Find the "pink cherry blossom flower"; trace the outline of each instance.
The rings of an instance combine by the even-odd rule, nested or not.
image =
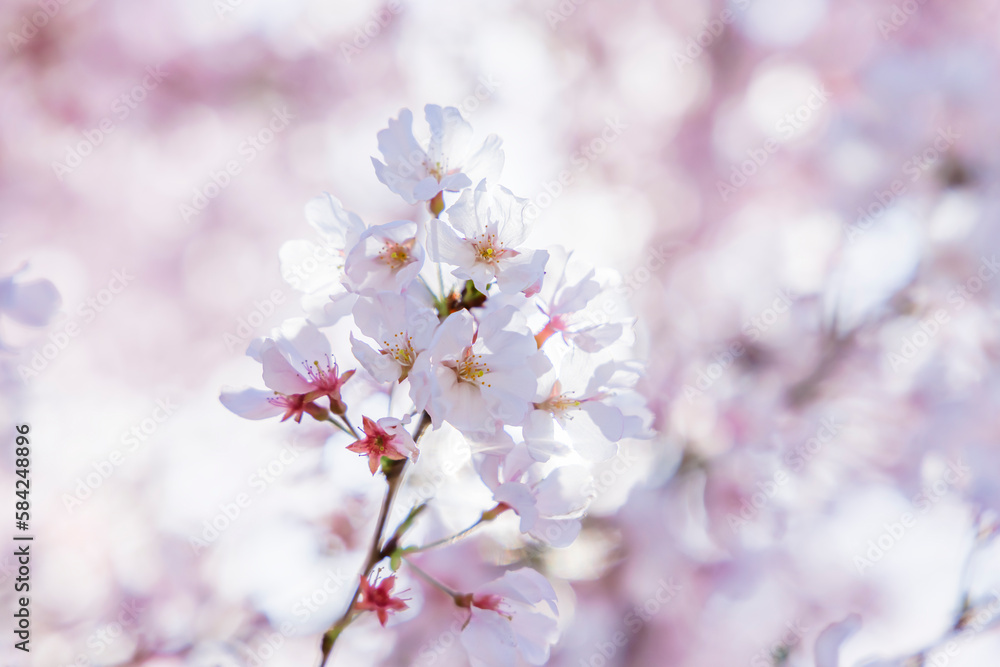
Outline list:
[[[370,611],[375,612],[380,624],[385,627],[390,614],[409,608],[404,599],[391,595],[397,577],[393,575],[385,578],[376,586],[372,586],[365,576],[360,577],[361,598],[355,605],[355,609],[362,611]]]
[[[348,255],[345,266],[345,272],[352,290],[360,293],[386,291],[399,291],[416,278],[424,262],[423,246],[418,243],[418,225],[413,221],[396,221],[382,225],[374,226],[365,231]]]
[[[479,321],[466,309],[452,314],[438,327],[429,349],[417,358],[410,375],[413,398],[418,407],[428,410],[435,428],[445,421],[467,434],[496,433],[504,424],[519,425],[530,410],[537,374],[545,370],[548,363],[540,354],[522,316],[514,307],[507,306],[489,313]]]
[[[234,413],[249,419],[263,419],[283,413],[282,422],[292,417],[299,423],[304,413],[319,419],[325,419],[328,410],[340,415],[346,411],[340,395],[342,386],[355,374],[353,370],[340,374],[337,364],[331,358],[329,341],[317,328],[303,319],[288,320],[272,337],[253,341],[247,354],[262,364],[264,383],[271,391],[248,388],[242,390],[224,389],[220,397],[221,402]],[[328,400],[328,408],[315,402],[324,398]]]
[[[429,347],[439,322],[437,311],[408,294],[404,295],[387,292],[382,292],[373,297],[362,297],[356,303],[353,312],[355,322],[362,334],[376,342],[377,350],[352,335],[351,339],[353,355],[379,383],[400,382],[406,379],[419,354]]]
[[[555,246],[549,249],[550,258],[538,294],[538,310],[542,316],[531,319],[542,319],[543,325],[536,337],[539,347],[553,334],[560,334],[563,339],[588,352],[597,352],[620,339],[627,325],[631,325],[631,321],[612,321],[612,314],[623,309],[620,297],[609,295],[610,286],[598,279],[596,270],[575,258],[561,246]],[[608,304],[613,304],[614,311],[608,312]]]
[[[485,293],[494,279],[500,292],[514,293],[531,288],[543,276],[548,256],[547,250],[528,249],[523,245],[528,233],[528,225],[523,213],[527,201],[516,197],[508,190],[500,186],[488,186],[484,179],[474,190],[465,190],[455,204],[446,210],[449,225],[435,219],[431,223],[438,236],[438,246],[430,248],[432,259],[454,265],[453,275],[464,280],[472,280],[479,291]]]
[[[460,638],[468,654],[472,667],[516,667],[518,656],[531,665],[543,665],[548,661],[551,648],[558,638],[556,594],[549,582],[535,570],[524,568],[506,572],[501,578],[483,586],[459,602],[469,610],[469,618]]]
[[[539,541],[555,547],[567,547],[575,540],[581,529],[580,519],[590,500],[583,492],[593,480],[591,475],[583,466],[561,466],[543,477],[538,466],[521,442],[503,457],[492,455],[484,456],[477,467],[483,481],[493,493],[494,500],[514,511],[520,518],[520,531]]]
[[[476,148],[472,142],[472,129],[456,108],[426,105],[425,116],[430,129],[430,137],[426,143],[418,142],[413,133],[411,110],[401,109],[398,120],[389,119],[388,128],[378,132],[378,146],[385,162],[372,158],[378,179],[410,204],[433,199],[443,191],[456,192],[483,178],[498,179],[505,158],[501,149],[501,140],[495,135],[490,135],[480,147]]]
[[[405,429],[403,424],[399,419],[391,418],[381,418],[377,422],[364,415],[362,427],[365,437],[357,440],[346,448],[350,451],[369,456],[369,465],[372,475],[376,473],[380,466],[382,457],[386,457],[392,460],[400,460],[408,458],[416,459],[418,453],[416,445],[409,433]]]
[[[626,437],[644,437],[650,416],[642,398],[633,389],[640,376],[637,366],[630,362],[610,360],[604,355],[589,354],[566,346],[550,346],[547,350],[554,365],[539,380],[532,411],[524,422],[523,435],[531,456],[540,461],[546,461],[551,455],[572,449],[589,460],[604,460],[614,455],[619,441]]]

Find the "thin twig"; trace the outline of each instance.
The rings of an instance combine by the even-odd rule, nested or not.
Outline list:
[[[408,460],[403,459],[389,463],[385,472],[387,483],[387,487],[377,521],[376,527],[363,571],[359,578],[359,583],[344,614],[337,620],[323,636],[321,645],[322,655],[320,667],[324,667],[331,654],[335,643],[340,634],[353,619],[352,613],[361,591],[360,580],[368,577],[376,564],[382,559],[382,542],[387,520],[394,500],[400,487]],[[414,441],[418,441],[431,423],[429,415],[424,412],[413,437]]]

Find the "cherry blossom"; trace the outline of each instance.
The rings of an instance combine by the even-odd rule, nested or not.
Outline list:
[[[223,390],[221,400],[231,411],[254,420],[281,414],[283,420],[309,415],[338,429],[335,438],[354,437],[332,449],[366,457],[372,481],[385,491],[362,567],[359,591],[322,635],[322,664],[358,612],[375,611],[383,628],[390,614],[408,608],[392,591],[395,575],[374,586],[369,579],[381,563],[414,569],[426,583],[469,611],[462,637],[473,665],[514,667],[519,659],[543,665],[558,636],[556,594],[544,576],[526,567],[512,572],[470,594],[459,594],[421,569],[411,556],[460,544],[509,510],[530,548],[569,547],[582,531],[582,518],[593,497],[594,462],[614,455],[620,440],[648,436],[651,414],[634,388],[642,367],[630,359],[631,322],[621,317],[597,322],[610,282],[557,248],[551,275],[545,275],[550,252],[528,244],[527,202],[493,181],[503,164],[498,140],[492,137],[476,154],[467,155],[471,129],[455,108],[426,107],[432,135],[425,151],[412,135],[412,116],[405,110],[378,135],[385,163],[374,161],[379,179],[410,203],[430,200],[431,221],[398,219],[368,227],[327,194],[307,206],[307,217],[324,242],[296,241],[281,248],[283,274],[301,292],[308,319],[294,318],[250,346],[248,354],[261,363],[267,389]],[[360,368],[340,374],[330,340],[347,347]],[[429,532],[442,532],[451,514],[479,517],[432,540],[421,540]],[[462,470],[458,492],[438,489],[456,471]],[[355,372],[359,378],[346,399],[340,391]],[[451,208],[444,207],[444,191],[460,193]],[[473,574],[485,565],[475,560],[461,569]],[[361,417],[360,433],[350,418]]]
[[[457,202],[446,210],[448,225],[436,219],[431,223],[439,234],[438,248],[431,250],[432,258],[456,266],[452,273],[458,278],[472,280],[479,292],[486,293],[490,284],[495,281],[500,292],[517,292],[531,288],[543,275],[548,257],[548,251],[524,247],[529,228],[523,213],[527,200],[519,199],[503,186],[489,186],[483,179],[474,190],[463,191]]]
[[[353,370],[341,374],[331,356],[329,341],[317,328],[303,319],[289,321],[270,338],[255,340],[248,350],[248,354],[262,365],[264,383],[271,391],[249,388],[241,390],[225,389],[220,397],[223,404],[234,413],[249,419],[263,419],[283,413],[282,422],[292,417],[299,423],[304,413],[324,420],[328,409],[335,414],[343,414],[346,409],[341,398],[341,388],[355,374]],[[323,406],[315,401],[326,398],[329,406]]]
[[[378,146],[385,162],[372,158],[377,178],[411,205],[419,201],[429,201],[443,191],[456,192],[483,178],[494,180],[499,177],[504,158],[499,137],[491,134],[478,149],[472,142],[472,128],[463,118],[458,109],[430,104],[425,107],[425,117],[430,129],[430,140],[422,145],[413,135],[411,110],[405,109],[400,111],[398,119],[389,121],[388,128],[378,132]]]
[[[423,265],[424,257],[423,246],[418,243],[418,225],[410,221],[396,221],[382,225],[374,226],[365,231],[346,259],[345,271],[353,292],[366,293],[385,291],[399,291],[408,285],[418,274]]]
[[[371,297],[360,297],[353,309],[354,321],[361,333],[376,343],[377,349],[352,335],[352,350],[359,363],[379,382],[400,382],[407,378],[419,354],[429,347],[439,322],[437,311],[411,295],[383,292]]]
[[[525,446],[520,443],[504,456],[485,455],[477,468],[484,482],[492,490],[494,500],[515,512],[520,517],[520,530],[537,540],[555,547],[566,547],[575,540],[581,528],[580,519],[589,499],[583,491],[589,487],[592,476],[584,466],[560,466],[543,476],[538,465],[529,455]]]
[[[368,456],[371,473],[375,474],[379,468],[383,456],[391,460],[400,460],[408,458],[417,458],[417,448],[412,438],[405,428],[403,422],[398,419],[388,417],[380,419],[376,422],[366,416],[363,419],[363,431],[366,435],[346,448],[351,451]]]
[[[354,300],[344,284],[344,272],[347,253],[358,244],[366,229],[364,223],[356,214],[346,211],[339,200],[327,193],[309,201],[305,208],[306,218],[309,224],[319,235],[322,243],[304,239],[287,241],[279,251],[282,275],[291,286],[304,293],[301,303],[310,320],[321,326],[332,324],[351,309]]]
[[[501,578],[481,587],[462,601],[469,612],[469,619],[461,635],[461,643],[468,653],[472,667],[515,667],[518,656],[531,665],[544,665],[548,659],[551,647],[558,637],[557,623],[558,611],[555,592],[547,579],[536,571],[528,568],[506,572]]]
[[[561,246],[554,246],[548,250],[550,257],[543,280],[538,290],[537,309],[539,316],[529,316],[529,322],[540,320],[542,325],[536,338],[540,345],[557,333],[565,340],[588,352],[596,352],[619,340],[630,322],[619,316],[625,305],[618,296],[612,294],[608,280],[599,280],[596,268],[587,265]]]
[[[533,402],[534,409],[525,420],[523,435],[529,451],[536,460],[545,461],[553,454],[564,453],[570,449],[591,460],[604,460],[614,455],[619,441],[627,437],[640,437],[645,430],[644,424],[648,417],[644,410],[632,414],[628,404],[640,401],[633,388],[639,377],[639,370],[632,364],[566,347],[553,346],[548,349],[553,365],[538,381],[538,389]]]
[[[360,579],[361,600],[356,603],[355,608],[360,611],[370,611],[375,612],[380,624],[385,627],[390,615],[408,608],[405,600],[392,595],[392,590],[395,585],[396,579],[395,575],[386,576],[377,586],[372,586],[367,577],[363,576]]]
[[[537,347],[522,317],[515,308],[507,306],[488,314],[479,321],[467,310],[452,313],[438,328],[429,349],[417,358],[410,375],[416,402],[429,413],[436,428],[446,421],[460,430],[472,433],[495,433],[505,424],[519,425],[530,411],[537,373],[547,368],[548,362],[537,353]]]

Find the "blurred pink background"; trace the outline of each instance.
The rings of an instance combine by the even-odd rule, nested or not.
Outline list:
[[[279,274],[278,249],[285,240],[309,237],[304,202],[327,190],[368,221],[405,217],[408,210],[373,177],[376,134],[403,106],[456,105],[482,136],[495,131],[505,142],[504,184],[536,205],[536,244],[561,243],[623,275],[648,373],[644,386],[660,431],[653,441],[626,443],[600,478],[599,495],[576,545],[534,555],[561,595],[563,636],[549,664],[563,666],[901,665],[922,652],[928,662],[953,639],[946,665],[994,667],[1000,654],[1000,548],[996,543],[1000,466],[997,298],[1000,12],[993,2],[774,0],[663,2],[572,0],[539,2],[179,0],[175,2],[15,1],[0,9],[5,42],[0,71],[0,278],[28,263],[26,277],[48,278],[62,294],[61,312],[47,328],[24,327],[0,315],[3,442],[13,442],[14,422],[33,428],[33,635],[30,655],[0,645],[2,664],[47,667],[78,665],[312,665],[318,660],[318,635],[340,613],[355,573],[346,553],[366,538],[378,498],[324,446],[324,428],[242,421],[218,404],[219,386],[256,382],[260,371],[243,356],[248,342],[298,311],[298,297]],[[374,625],[353,627],[333,665],[465,665],[449,610],[415,591],[414,621],[384,632]],[[191,540],[243,493],[251,501],[206,548],[193,548]],[[0,557],[3,609],[14,608],[12,556]],[[831,664],[816,661],[837,630],[855,629]],[[1,463],[4,489],[13,488],[13,444]],[[500,563],[500,539],[480,549]],[[438,568],[462,570],[461,550]],[[899,533],[903,513],[916,518]]]

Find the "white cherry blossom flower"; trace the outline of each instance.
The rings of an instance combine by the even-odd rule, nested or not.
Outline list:
[[[570,449],[591,460],[604,460],[616,454],[618,441],[626,437],[640,437],[643,431],[643,420],[638,416],[628,414],[623,408],[635,392],[633,388],[639,377],[638,368],[627,362],[608,360],[604,355],[593,355],[572,348],[551,346],[548,350],[554,366],[539,378],[538,389],[533,402],[534,409],[524,423],[523,436],[529,451],[536,460],[545,461],[553,454],[565,452]]]
[[[548,362],[540,357],[535,343],[519,312],[514,307],[505,307],[490,313],[478,322],[467,309],[453,313],[439,326],[426,353],[419,355],[410,374],[413,396],[418,408],[427,409],[436,428],[446,421],[466,434],[495,433],[505,425],[519,425],[530,410],[538,373],[544,371]]]
[[[330,325],[350,310],[354,299],[344,284],[344,265],[347,254],[359,241],[366,228],[361,219],[355,214],[345,210],[339,200],[327,194],[311,199],[305,207],[307,221],[319,235],[322,242],[300,239],[286,242],[279,251],[282,276],[293,288],[304,293],[302,305],[310,320],[320,326]]]
[[[621,298],[608,294],[610,287],[599,279],[596,269],[578,260],[561,246],[549,248],[550,260],[546,266],[545,276],[537,295],[537,315],[528,321],[541,320],[541,326],[536,337],[540,345],[557,333],[566,341],[588,352],[597,352],[620,339],[631,320],[613,317],[624,308]]]
[[[454,265],[453,275],[464,280],[472,280],[479,291],[484,293],[495,279],[500,292],[518,292],[529,289],[543,277],[548,256],[548,251],[526,248],[524,243],[528,233],[528,225],[524,215],[526,200],[515,197],[509,190],[500,186],[489,186],[485,180],[479,183],[475,190],[465,190],[457,202],[446,211],[449,225],[435,219],[431,222],[439,236],[438,247],[431,249],[432,259]]]
[[[397,120],[389,119],[388,128],[378,132],[378,146],[385,162],[372,158],[378,179],[410,204],[431,200],[443,191],[456,192],[483,178],[498,179],[505,158],[501,149],[501,140],[495,135],[490,135],[481,146],[477,147],[472,143],[473,128],[463,119],[457,108],[426,105],[425,116],[430,129],[429,141],[421,143],[414,136],[412,111],[402,109]]]
[[[363,335],[375,341],[377,349],[351,335],[352,350],[356,358],[379,383],[400,382],[407,378],[418,356],[429,347],[439,322],[436,310],[422,303],[411,295],[383,292],[374,296],[359,298],[353,310],[354,320]]]
[[[483,481],[493,493],[495,501],[510,508],[520,517],[520,531],[554,547],[567,547],[575,540],[581,528],[580,518],[589,501],[586,491],[592,481],[592,476],[584,466],[564,466],[556,468],[543,478],[537,465],[521,442],[503,457],[491,455],[484,456],[477,467]]]
[[[531,665],[543,665],[548,661],[551,648],[558,638],[558,609],[555,591],[543,575],[529,567],[507,572],[499,579],[485,585],[465,598],[470,616],[460,638],[469,656],[471,667],[516,667],[518,656]]]
[[[400,291],[416,278],[425,261],[423,247],[418,241],[418,226],[416,222],[402,220],[371,227],[362,234],[358,242],[348,254],[345,265],[345,271],[351,290],[360,293],[368,293],[384,291]]]

